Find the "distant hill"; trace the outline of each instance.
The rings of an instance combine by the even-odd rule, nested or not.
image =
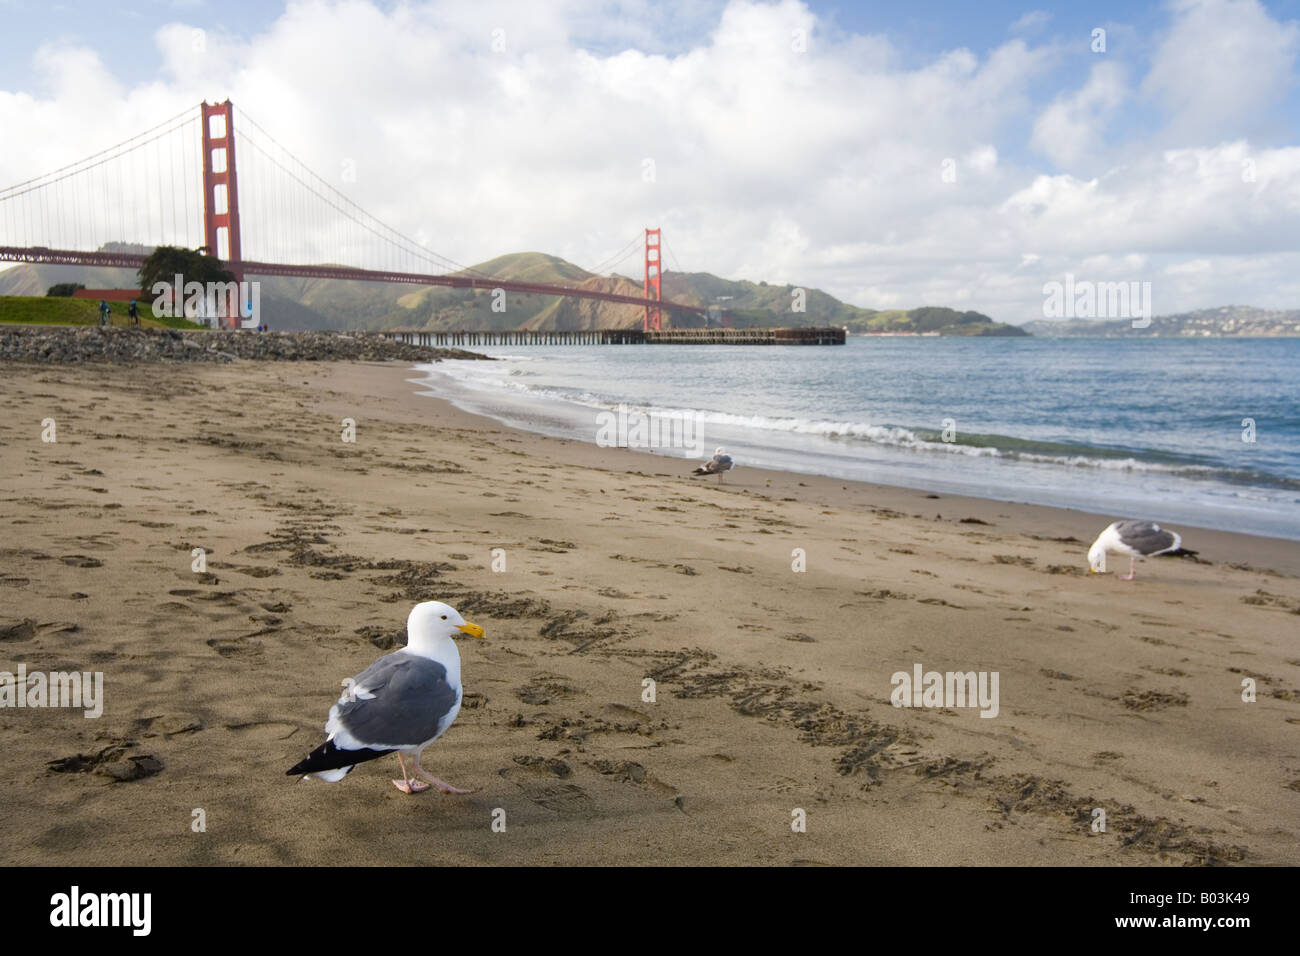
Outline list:
[[[945,307],[924,307],[912,310],[860,311],[870,313],[867,318],[851,320],[845,323],[852,333],[938,333],[942,335],[967,336],[1026,336],[1029,332],[1019,327],[996,322],[988,316],[975,311],[959,312]]]
[[[1269,310],[1248,306],[1224,306],[1164,316],[1154,316],[1146,328],[1134,328],[1132,319],[1104,320],[1093,319],[1049,320],[1036,320],[1024,323],[1021,327],[1036,336],[1056,338],[1085,337],[1127,338],[1136,337],[1300,337],[1300,310]]]
[[[567,297],[508,293],[504,311],[494,311],[491,291],[326,279],[259,277],[263,317],[275,329],[539,329],[569,330],[641,327],[644,311],[638,306]],[[882,311],[848,305],[820,290],[786,285],[727,280],[707,273],[666,272],[663,279],[663,298],[703,307],[715,306],[726,312],[735,327],[808,326],[844,326],[854,333],[891,332],[937,332],[943,335],[1023,335],[1028,333],[979,313],[932,307]],[[555,256],[534,252],[504,255],[470,268],[471,273],[507,280],[580,285],[588,289],[641,296],[642,281],[619,275],[597,276]],[[132,270],[22,264],[0,274],[0,295],[43,295],[50,285],[78,281],[91,288],[130,288],[136,281]],[[672,320],[676,327],[701,327],[711,320],[700,315],[676,315]]]
[[[135,286],[136,278],[134,270],[77,266],[20,264],[0,273],[0,295],[21,296],[44,296],[51,285],[68,282],[78,282],[89,288],[129,288]],[[153,250],[149,247],[122,243],[108,243],[100,247],[99,251],[147,254]]]

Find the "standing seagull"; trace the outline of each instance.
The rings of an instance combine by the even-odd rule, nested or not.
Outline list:
[[[428,789],[430,783],[445,794],[461,794],[473,792],[456,788],[425,772],[420,765],[420,753],[446,731],[456,717],[462,702],[460,659],[453,637],[460,633],[482,638],[483,628],[465,621],[456,610],[441,602],[426,602],[415,605],[407,619],[408,646],[380,658],[349,682],[340,700],[332,707],[326,726],[327,740],[288,771],[288,775],[310,775],[331,783],[343,779],[358,763],[396,752],[404,779],[391,781],[401,791],[411,795]],[[407,771],[404,756],[414,758],[413,772],[429,782],[419,782]]]
[[[723,473],[732,469],[734,465],[733,459],[725,454],[723,447],[717,447],[713,458],[696,468],[691,474],[695,476],[713,474],[718,475],[718,484],[722,484]]]
[[[1111,524],[1101,533],[1089,549],[1088,556],[1091,573],[1105,572],[1105,558],[1107,551],[1130,555],[1130,573],[1126,576],[1119,576],[1121,580],[1132,581],[1135,575],[1135,562],[1137,557],[1168,556],[1195,556],[1198,552],[1183,549],[1181,535],[1164,529],[1154,522],[1137,520],[1121,520]]]

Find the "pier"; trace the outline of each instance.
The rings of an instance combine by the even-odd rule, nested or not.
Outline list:
[[[717,328],[648,330],[638,329],[550,330],[500,330],[392,331],[383,334],[398,341],[413,345],[455,347],[558,345],[844,345],[846,341],[845,329],[833,328],[770,328],[736,329]]]

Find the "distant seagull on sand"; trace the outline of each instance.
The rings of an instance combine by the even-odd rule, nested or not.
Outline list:
[[[1126,576],[1120,576],[1120,580],[1133,580],[1135,573],[1135,562],[1137,557],[1169,556],[1189,556],[1194,558],[1198,552],[1183,549],[1181,535],[1164,529],[1154,522],[1137,520],[1121,520],[1111,524],[1101,533],[1089,549],[1088,556],[1091,573],[1105,572],[1105,558],[1107,551],[1130,555],[1130,573]]]
[[[443,793],[460,794],[472,792],[455,788],[422,770],[419,754],[445,732],[457,716],[462,700],[460,657],[453,638],[459,634],[483,637],[483,628],[465,621],[457,611],[441,602],[426,602],[415,605],[407,619],[408,646],[380,658],[349,682],[339,702],[332,707],[325,728],[329,738],[286,773],[290,775],[310,775],[331,783],[343,779],[357,764],[396,752],[404,779],[391,781],[401,791],[410,795],[428,789],[430,783]],[[407,770],[404,757],[412,757],[414,773],[429,783],[418,782]]]
[[[696,468],[691,474],[695,476],[715,474],[718,476],[718,483],[722,484],[722,475],[734,467],[733,459],[725,454],[723,447],[717,447],[713,458]]]

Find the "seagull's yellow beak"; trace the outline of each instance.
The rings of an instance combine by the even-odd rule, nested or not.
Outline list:
[[[480,626],[467,621],[465,624],[456,626],[458,630],[472,637],[481,638],[484,636],[484,629]]]

